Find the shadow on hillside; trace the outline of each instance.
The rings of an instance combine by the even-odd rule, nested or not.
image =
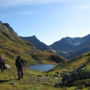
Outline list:
[[[0,83],[3,83],[11,81],[12,80],[0,80]]]

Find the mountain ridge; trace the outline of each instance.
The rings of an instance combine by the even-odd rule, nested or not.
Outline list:
[[[57,41],[49,46],[40,41],[36,36],[26,37],[23,38],[25,39],[32,43],[32,46],[33,44],[36,48],[37,46],[37,49],[44,50],[49,50],[54,52],[55,53],[59,54],[59,55],[64,57],[68,59],[72,59],[78,56],[82,55],[82,54],[90,51],[90,34],[87,35],[83,37],[74,37],[76,38],[72,37],[74,38],[70,37],[66,37],[61,39],[62,40]]]
[[[90,34],[87,35],[83,37],[77,37],[73,38],[69,37],[63,38],[60,40],[56,42],[49,46],[51,46],[54,50],[55,48],[56,52],[65,57],[69,59],[76,58],[74,57],[78,56],[82,54],[90,51]],[[62,52],[65,52],[69,54],[65,54]]]
[[[42,42],[34,35],[33,36],[23,37],[21,37],[28,41],[38,49],[43,50],[52,50],[51,47]]]

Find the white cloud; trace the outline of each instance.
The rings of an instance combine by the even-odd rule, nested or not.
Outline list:
[[[63,2],[76,1],[74,0],[0,0],[0,7],[9,7],[19,5],[24,5],[31,4],[35,4],[46,3],[50,3]]]

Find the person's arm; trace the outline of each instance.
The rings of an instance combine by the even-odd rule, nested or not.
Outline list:
[[[23,59],[21,59],[22,64],[25,66],[25,63]]]
[[[15,65],[17,66],[17,61],[15,61]]]
[[[16,58],[15,63],[16,67],[18,67],[18,60]]]

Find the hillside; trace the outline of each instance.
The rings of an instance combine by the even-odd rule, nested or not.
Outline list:
[[[86,89],[84,90],[89,90],[84,88],[86,87],[90,87],[90,52],[89,52],[87,53],[86,53],[74,59],[62,64],[57,65],[55,69],[53,69],[55,70],[48,73],[53,73],[58,72],[58,74],[55,74],[61,77],[61,80],[54,86],[57,87],[71,87],[83,90]]]
[[[57,65],[56,69],[54,70],[62,72],[63,71],[70,72],[75,70],[79,67],[86,63],[90,58],[90,52],[86,53],[82,54],[84,55],[78,56],[78,57],[71,60],[65,63]],[[89,64],[88,62],[87,66]],[[63,68],[63,69],[62,70],[62,68]]]
[[[56,49],[56,52],[60,55],[66,57],[64,58],[72,59],[78,56],[82,55],[82,54],[87,52],[90,51],[90,34],[88,35],[87,35],[83,37],[78,37],[74,38],[68,37],[62,39],[56,42],[49,46],[51,46],[55,51]]]
[[[63,58],[59,56],[51,52],[50,52],[46,51],[46,52],[40,51],[41,50],[36,49],[36,47],[31,44],[31,43],[26,40],[23,39],[19,37],[17,33],[12,29],[8,23],[4,23],[0,22],[0,43],[1,41],[0,48],[0,53],[4,53],[3,54],[6,59],[8,63],[14,63],[13,59],[17,59],[16,58],[19,53],[21,56],[26,62],[27,63],[30,65],[30,64],[41,63],[55,63],[55,57],[53,62],[53,58],[51,61],[50,56],[51,58],[53,54],[54,55],[59,58],[57,59],[61,61],[59,62],[64,61],[61,59]],[[44,55],[44,53],[47,53],[45,52],[49,53],[48,54],[48,56]],[[42,52],[43,56],[43,58],[41,55],[40,57],[39,53],[41,54]],[[38,56],[39,55],[39,58]]]

